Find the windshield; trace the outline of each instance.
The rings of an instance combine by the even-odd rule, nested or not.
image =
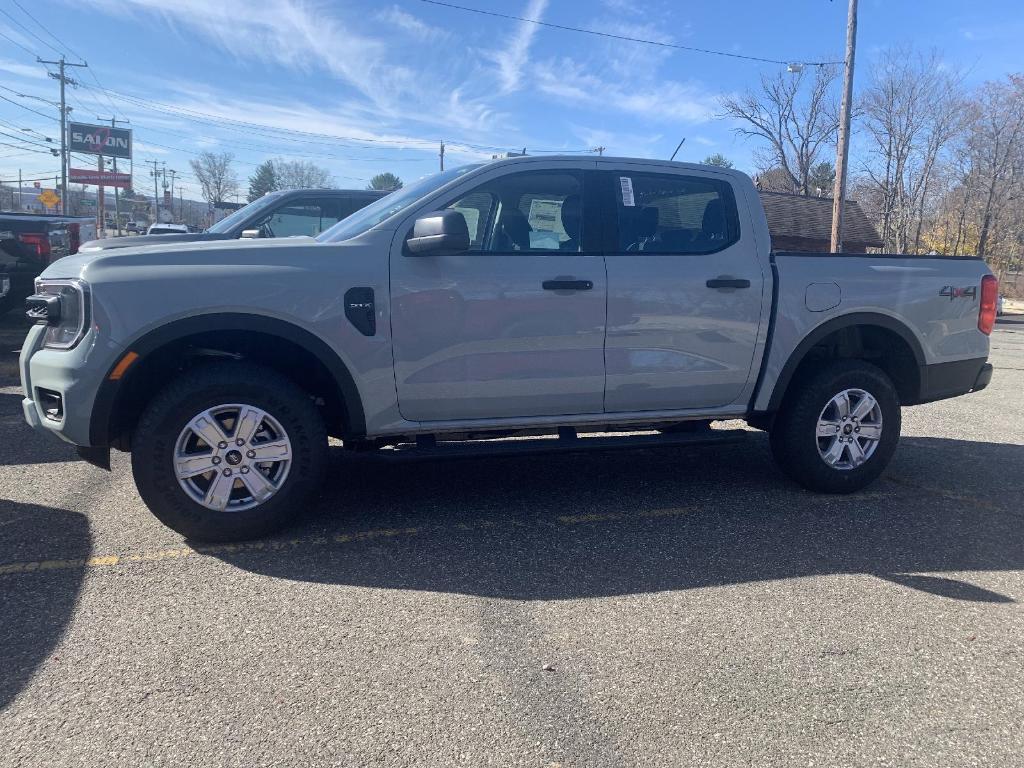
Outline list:
[[[271,205],[281,196],[282,192],[274,192],[265,195],[257,200],[245,205],[210,227],[206,231],[211,233],[224,234],[228,233],[245,219]]]
[[[464,166],[421,178],[400,189],[385,196],[347,217],[317,237],[319,242],[337,242],[350,239],[366,231],[427,195],[465,174],[481,166],[477,164]]]

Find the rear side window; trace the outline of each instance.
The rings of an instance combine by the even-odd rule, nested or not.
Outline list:
[[[618,219],[619,251],[667,254],[707,254],[721,250],[738,241],[739,229],[735,200],[728,182],[695,176],[615,172]]]

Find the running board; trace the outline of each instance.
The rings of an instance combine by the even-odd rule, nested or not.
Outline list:
[[[380,459],[394,461],[408,461],[420,459],[463,458],[482,458],[534,454],[568,453],[595,450],[635,449],[696,446],[737,443],[750,437],[752,433],[744,429],[713,430],[691,433],[654,434],[648,433],[638,435],[578,434],[570,428],[561,428],[557,437],[506,438],[486,440],[438,441],[431,436],[422,436],[414,443],[404,443],[386,447],[365,455]]]

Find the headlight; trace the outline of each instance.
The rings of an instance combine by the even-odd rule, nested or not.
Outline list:
[[[4,274],[0,274],[0,298],[4,297],[9,293],[10,289],[10,279],[8,275]]]
[[[27,316],[35,322],[48,325],[44,341],[46,347],[58,349],[71,349],[83,338],[88,327],[89,317],[89,295],[88,286],[84,281],[75,279],[40,279],[35,282],[36,294],[26,300]]]

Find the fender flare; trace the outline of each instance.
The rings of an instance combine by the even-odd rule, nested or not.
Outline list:
[[[879,327],[895,333],[907,343],[913,354],[918,368],[927,365],[923,349],[917,337],[905,323],[888,315],[872,312],[856,312],[833,318],[817,326],[805,336],[789,356],[776,381],[767,409],[767,413],[774,413],[778,411],[794,374],[810,350],[823,339],[836,331],[851,327]]]
[[[330,373],[341,395],[344,411],[346,432],[354,436],[365,435],[365,417],[359,392],[351,372],[335,351],[317,336],[287,321],[267,316],[241,313],[213,313],[187,317],[168,323],[141,335],[125,346],[125,352],[133,351],[142,359],[168,344],[195,334],[213,331],[249,331],[275,336],[297,345],[321,361]],[[94,401],[90,422],[90,442],[92,446],[108,446],[111,440],[110,429],[112,415],[120,393],[130,379],[135,366],[130,366],[124,377],[118,380],[111,380],[110,375],[123,355],[106,371]]]

